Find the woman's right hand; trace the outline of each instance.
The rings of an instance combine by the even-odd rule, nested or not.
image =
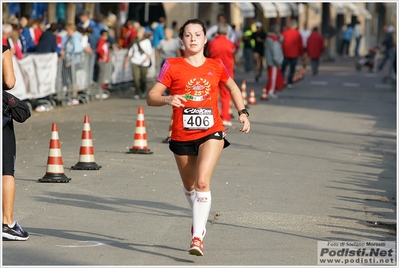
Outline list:
[[[185,105],[184,103],[188,102],[186,101],[188,100],[184,98],[184,95],[171,95],[166,98],[165,101],[168,105],[176,107],[185,107]]]

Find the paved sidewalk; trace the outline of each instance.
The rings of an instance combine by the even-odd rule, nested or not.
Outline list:
[[[319,76],[312,77],[309,73],[291,89],[285,89],[277,93],[279,98],[266,101],[258,100],[267,77],[263,76],[257,84],[252,76],[237,69],[236,80],[240,86],[242,79],[247,79],[247,90],[255,89],[258,104],[250,106],[251,133],[245,134],[238,132],[240,125],[237,121],[227,131],[227,138],[231,144],[223,153],[212,179],[212,206],[204,242],[205,257],[189,256],[191,216],[172,154],[162,141],[169,133],[170,107],[148,107],[143,100],[134,100],[129,92],[115,94],[109,99],[72,107],[60,107],[46,113],[36,113],[24,124],[15,124],[17,136],[17,192],[14,218],[31,234],[27,242],[3,242],[3,266],[142,266],[157,265],[180,266],[252,266],[317,265],[317,241],[396,241],[396,133],[396,87],[382,81],[383,73],[356,72],[353,59],[338,59],[332,63],[321,63]],[[65,173],[72,180],[68,183],[39,183],[38,179],[45,176],[52,122],[57,122]],[[70,170],[78,161],[84,115],[89,115],[96,164],[103,166],[100,170],[90,171]],[[133,144],[137,112],[140,105],[144,109],[148,147],[154,153],[150,155],[126,154]]]

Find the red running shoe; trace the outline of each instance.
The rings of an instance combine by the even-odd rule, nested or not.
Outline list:
[[[194,237],[191,242],[189,253],[189,254],[198,256],[202,256],[204,255],[203,250],[203,242],[200,238],[196,237]]]

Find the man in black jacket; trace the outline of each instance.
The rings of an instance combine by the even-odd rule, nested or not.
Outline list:
[[[56,23],[52,23],[48,29],[42,35],[37,46],[36,52],[41,53],[46,53],[59,52],[57,48],[56,36],[58,32],[58,24]]]

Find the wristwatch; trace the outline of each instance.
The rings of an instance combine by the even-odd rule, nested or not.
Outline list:
[[[241,116],[239,115],[244,114],[248,117],[249,117],[249,113],[248,113],[247,109],[243,109],[239,111],[238,112],[238,116]]]

